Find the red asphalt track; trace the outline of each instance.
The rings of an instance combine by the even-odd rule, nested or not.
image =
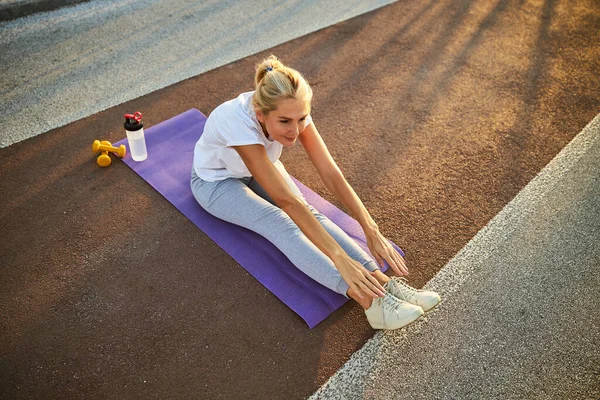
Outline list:
[[[312,330],[158,193],[120,161],[105,169],[97,167],[90,147],[95,138],[115,142],[123,137],[122,114],[141,110],[149,127],[195,106],[207,115],[219,104],[252,87],[253,65],[271,52],[306,75],[315,92],[313,118],[331,152],[385,235],[406,251],[410,282],[418,288],[425,284],[600,111],[600,3],[594,0],[436,1],[402,1],[286,43],[1,150],[0,169],[3,206],[0,212],[0,249],[2,272],[0,283],[0,398],[95,398],[296,399],[309,396],[373,335],[359,306],[350,302]],[[291,174],[337,206],[298,145],[281,157]]]

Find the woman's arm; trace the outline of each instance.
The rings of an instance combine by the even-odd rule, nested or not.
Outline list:
[[[315,126],[313,122],[303,130],[304,131],[300,134],[299,139],[317,170],[322,180],[327,187],[335,196],[350,212],[355,219],[359,222],[365,233],[369,233],[373,231],[378,231],[378,227],[360,199],[353,189],[346,180],[334,159],[333,159]]]
[[[408,273],[404,260],[381,234],[377,225],[356,193],[347,181],[330,153],[313,123],[304,129],[299,138],[309,157],[315,166],[325,185],[348,210],[359,223],[365,232],[369,248],[379,264],[383,267],[383,260],[387,261],[395,272],[400,276]]]
[[[295,196],[279,172],[269,159],[263,146],[259,145],[233,146],[238,153],[255,179],[279,207],[290,216],[290,217],[313,244],[319,248],[326,256],[330,258],[344,279],[356,293],[364,293],[373,297],[383,296],[384,292],[383,287],[368,272],[364,267],[350,257],[321,225],[313,214],[299,198]]]

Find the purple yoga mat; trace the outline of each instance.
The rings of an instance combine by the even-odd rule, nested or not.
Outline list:
[[[124,143],[127,147],[127,154],[122,160],[168,200],[230,255],[253,276],[288,306],[303,318],[311,329],[347,301],[345,297],[328,289],[310,278],[294,266],[285,255],[266,239],[251,231],[216,218],[206,212],[196,201],[190,189],[190,179],[192,167],[194,146],[202,133],[206,118],[198,109],[192,109],[145,130],[145,136],[149,157],[144,162],[135,162],[130,157],[127,138],[113,144],[117,146]],[[362,247],[370,255],[363,232],[358,222],[299,182],[294,179],[308,202],[340,227]],[[404,255],[400,249],[394,245],[399,252]]]

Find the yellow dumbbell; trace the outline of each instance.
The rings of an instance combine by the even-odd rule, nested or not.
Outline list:
[[[107,152],[112,152],[116,154],[120,157],[124,157],[126,153],[126,149],[125,145],[122,145],[118,148],[114,147],[109,141],[104,141],[94,140],[92,149],[94,153],[101,151],[102,153],[97,159],[97,164],[102,167],[106,167],[111,165],[111,159]]]
[[[126,151],[126,146],[122,144],[119,148],[112,146],[112,144],[108,141],[103,141],[95,140],[93,144],[93,151],[96,152],[101,151],[112,152],[116,154],[121,158],[125,157]]]
[[[102,167],[106,167],[110,165],[112,161],[107,151],[104,151],[97,159],[97,164]]]

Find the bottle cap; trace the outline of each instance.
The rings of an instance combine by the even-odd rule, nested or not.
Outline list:
[[[124,128],[129,131],[136,131],[142,129],[143,127],[142,113],[138,111],[137,111],[133,114],[126,114],[124,115],[125,119]]]

